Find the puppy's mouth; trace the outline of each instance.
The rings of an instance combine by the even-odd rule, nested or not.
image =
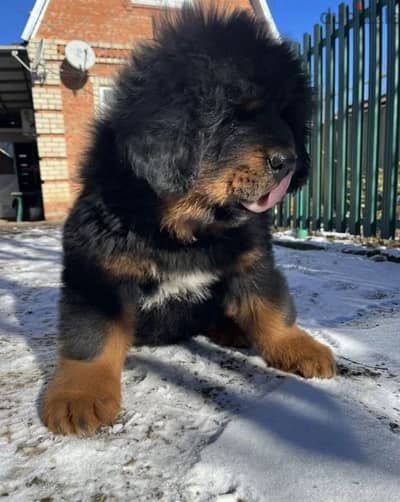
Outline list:
[[[240,204],[249,211],[256,213],[261,213],[271,208],[282,200],[288,189],[293,175],[293,171],[290,171],[286,176],[282,178],[278,184],[269,192],[261,196],[258,200],[254,201],[240,201]]]

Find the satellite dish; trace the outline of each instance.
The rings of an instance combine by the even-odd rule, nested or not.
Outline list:
[[[73,40],[66,45],[65,52],[66,59],[70,65],[74,68],[79,70],[85,72],[91,68],[95,63],[95,54],[93,50],[90,45],[85,42],[77,40]]]

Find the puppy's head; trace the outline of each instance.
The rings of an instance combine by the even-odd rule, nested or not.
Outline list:
[[[110,117],[121,154],[136,176],[144,178],[160,198],[170,205],[176,204],[193,219],[213,220],[219,211],[261,212],[267,210],[282,198],[285,192],[297,189],[306,179],[309,163],[305,147],[311,100],[311,93],[299,59],[295,56],[287,42],[280,43],[272,38],[266,26],[247,13],[239,11],[228,14],[191,6],[183,8],[174,21],[165,21],[157,33],[153,43],[145,45],[133,55],[131,63],[122,73],[117,88],[115,105]]]

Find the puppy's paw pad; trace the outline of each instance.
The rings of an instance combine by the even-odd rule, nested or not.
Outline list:
[[[334,357],[331,350],[326,346],[317,342],[314,343],[319,344],[309,352],[307,352],[302,356],[302,360],[297,361],[297,367],[295,372],[306,378],[332,378],[336,373],[336,365]]]
[[[332,378],[336,373],[336,363],[331,349],[327,346],[318,342],[306,333],[300,330],[296,329],[294,336],[290,336],[280,343],[274,358],[272,365],[284,371],[294,373],[306,378]]]
[[[103,425],[111,425],[118,415],[120,408],[119,399],[109,395],[98,393],[97,394],[91,393],[62,391],[59,392],[49,391],[45,398],[42,410],[42,418],[45,425],[53,432],[57,434],[64,434],[91,435],[95,433],[97,429]]]

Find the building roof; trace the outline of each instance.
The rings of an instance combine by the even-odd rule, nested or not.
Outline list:
[[[29,41],[33,37],[34,37],[36,33],[50,0],[35,0],[35,3],[22,33],[21,38],[25,41]]]
[[[35,0],[35,3],[21,36],[24,41],[29,41],[36,33],[50,0]],[[272,34],[279,40],[280,36],[268,5],[267,0],[251,0],[251,4],[252,4],[257,16],[265,19],[270,26]]]
[[[267,0],[251,0],[251,3],[257,16],[266,20],[269,25],[271,33],[276,39],[280,39],[280,35],[274,20],[268,4]]]

